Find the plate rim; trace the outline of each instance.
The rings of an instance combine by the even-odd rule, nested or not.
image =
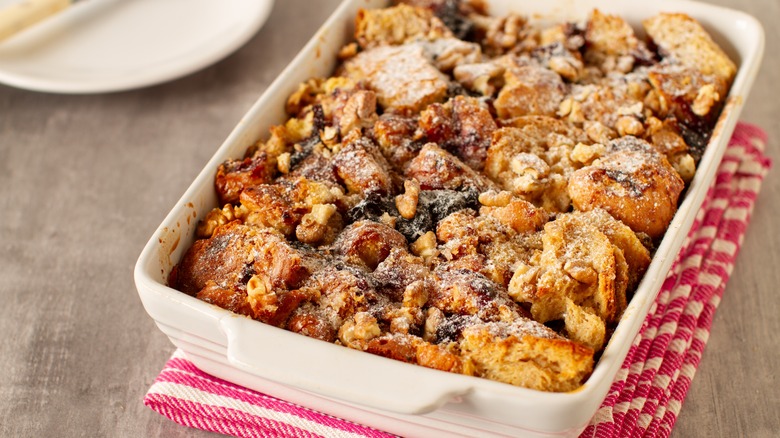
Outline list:
[[[274,4],[274,0],[252,0],[232,3],[238,6],[255,6],[251,11],[245,11],[238,15],[243,17],[241,31],[231,34],[231,38],[201,56],[182,59],[179,55],[170,56],[158,64],[160,69],[140,69],[132,74],[112,74],[102,78],[59,78],[49,75],[26,74],[17,70],[6,70],[0,63],[0,84],[12,87],[33,91],[63,94],[92,94],[118,92],[148,87],[181,78],[207,67],[225,58],[247,43],[262,27],[268,19]],[[222,5],[227,6],[227,2],[221,2]]]

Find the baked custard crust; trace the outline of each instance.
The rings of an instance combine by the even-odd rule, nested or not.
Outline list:
[[[594,10],[584,27],[568,22],[540,30],[521,16],[491,17],[472,4],[448,0],[411,0],[380,10],[361,10],[356,17],[356,41],[340,51],[341,64],[331,78],[314,78],[300,85],[287,102],[288,121],[271,129],[269,138],[251,146],[244,157],[221,164],[214,183],[221,204],[199,222],[197,238],[172,273],[169,283],[183,292],[242,315],[307,336],[413,364],[546,391],[571,391],[583,384],[649,264],[654,244],[663,236],[710,133],[737,69],[694,19],[681,14],[662,14],[643,22],[651,41],[642,41],[622,18]]]

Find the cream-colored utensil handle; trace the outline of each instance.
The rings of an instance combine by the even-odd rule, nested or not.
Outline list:
[[[21,0],[20,2],[0,10],[0,42],[23,30],[28,27],[33,25],[65,9],[72,4],[73,0]]]

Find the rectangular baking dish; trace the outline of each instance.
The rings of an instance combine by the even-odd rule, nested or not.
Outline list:
[[[473,377],[437,371],[376,356],[302,336],[237,315],[167,287],[167,275],[193,241],[196,223],[218,204],[213,186],[216,167],[226,159],[241,157],[247,147],[267,134],[269,126],[285,121],[284,105],[299,83],[315,76],[328,77],[335,67],[337,50],[352,39],[354,15],[358,9],[387,6],[387,0],[348,0],[343,2],[307,45],[245,115],[152,236],[137,261],[134,274],[137,288],[145,309],[159,327],[198,367],[215,376],[323,412],[405,436],[577,436],[600,406],[678,252],[713,179],[761,61],[764,44],[763,29],[754,18],[737,11],[694,2],[671,0],[640,2],[589,0],[573,1],[491,0],[486,2],[492,15],[514,11],[541,21],[584,20],[593,8],[625,17],[640,34],[641,20],[662,12],[684,12],[698,19],[739,66],[728,100],[694,178],[648,270],[590,378],[580,389],[569,393],[546,393]]]

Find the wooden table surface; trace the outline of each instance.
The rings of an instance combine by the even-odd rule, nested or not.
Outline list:
[[[328,15],[339,1],[279,0],[264,28],[245,46],[218,64],[179,80],[142,90],[100,95],[59,95],[25,91],[0,85],[0,437],[107,436],[209,436],[178,425],[143,406],[141,399],[174,348],[143,310],[132,279],[133,266],[145,242],[236,123]],[[735,269],[717,313],[708,345],[674,431],[674,436],[767,437],[780,433],[780,397],[778,391],[780,312],[777,287],[780,282],[780,234],[775,230],[780,211],[780,177],[772,171],[765,181]],[[715,3],[744,10],[761,19],[767,34],[766,57],[741,119],[761,125],[770,135],[769,154],[779,163],[780,118],[780,3],[776,0],[710,0]]]

